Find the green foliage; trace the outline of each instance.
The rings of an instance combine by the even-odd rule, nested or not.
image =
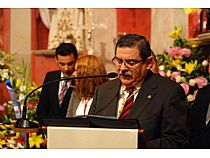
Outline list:
[[[31,82],[31,79],[30,68],[22,59],[22,65],[20,66],[13,65],[8,63],[8,60],[12,58],[4,52],[0,52],[2,58],[1,61],[4,61],[4,65],[7,65],[7,68],[9,73],[3,75],[6,76],[2,81],[2,82],[6,80],[7,79],[9,79],[13,89],[15,93],[20,107],[18,108],[22,109],[26,95],[31,91],[37,87],[37,85],[33,82]],[[14,110],[14,104],[11,100],[7,102],[2,104],[0,104],[0,122],[7,122],[12,120],[15,119]],[[36,117],[36,109],[41,91],[41,89],[33,93],[33,94],[29,99],[28,97],[28,102],[27,106],[28,110],[27,117],[33,121]],[[20,77],[17,77],[17,75],[15,75],[14,70],[18,73]]]

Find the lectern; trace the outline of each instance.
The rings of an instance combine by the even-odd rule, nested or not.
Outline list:
[[[47,126],[47,148],[52,149],[93,149],[131,149],[144,148],[143,130],[139,128],[138,120],[122,120],[112,119],[93,117],[88,117],[86,118],[79,118],[57,119],[45,119],[44,122],[45,126]]]

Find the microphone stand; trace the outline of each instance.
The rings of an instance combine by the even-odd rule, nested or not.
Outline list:
[[[66,78],[64,77],[57,80],[54,80],[46,83],[32,90],[25,98],[22,112],[22,116],[21,119],[17,120],[16,124],[15,125],[16,128],[37,128],[40,126],[36,123],[31,121],[26,117],[27,113],[27,100],[30,96],[32,94],[37,90],[41,88],[50,84],[55,83],[59,81],[66,80],[77,79],[90,78],[105,77],[114,78],[118,76],[116,73],[112,72],[111,73],[102,75],[92,76],[86,76],[70,77],[66,77]]]

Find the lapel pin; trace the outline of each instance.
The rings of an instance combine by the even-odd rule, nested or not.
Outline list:
[[[150,95],[148,95],[147,98],[150,99],[153,97]]]

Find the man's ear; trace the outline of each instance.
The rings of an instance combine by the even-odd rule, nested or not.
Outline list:
[[[149,69],[152,67],[153,63],[153,56],[152,55],[146,59],[146,68]]]

